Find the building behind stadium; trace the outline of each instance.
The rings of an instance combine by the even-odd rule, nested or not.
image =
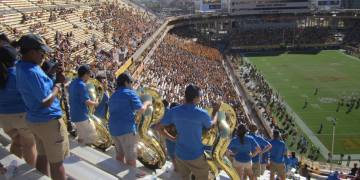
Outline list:
[[[217,13],[242,14],[267,14],[290,13],[308,13],[312,11],[331,11],[341,9],[360,9],[360,0],[195,0],[195,8],[197,13]]]

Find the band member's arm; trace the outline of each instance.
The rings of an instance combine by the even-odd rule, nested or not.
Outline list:
[[[212,118],[211,122],[211,126],[214,126],[217,122],[217,112],[219,111],[220,105],[219,103],[213,103],[212,107],[213,105],[213,110],[211,116],[211,120]]]
[[[161,121],[157,126],[156,128],[159,132],[160,134],[173,141],[177,140],[175,139],[177,138],[168,133],[165,127],[166,126],[168,126],[172,124],[172,115],[171,111],[167,113],[166,113],[162,120]]]
[[[148,107],[149,106],[153,103],[149,101],[145,101],[147,102],[144,102],[142,106],[138,111],[138,113],[139,113],[143,114]]]
[[[234,156],[236,155],[235,151],[236,153],[236,146],[237,148],[236,144],[237,144],[239,140],[237,138],[233,138],[230,143],[228,147],[228,149],[226,155],[229,156]]]
[[[87,100],[86,103],[86,105],[91,106],[98,106],[99,103],[97,101]]]
[[[152,104],[152,102],[148,101],[147,101],[143,103],[141,101],[139,97],[136,93],[135,91],[131,93],[129,97],[131,102],[132,109],[135,111],[137,111],[138,114],[143,114],[148,107],[148,106]]]
[[[47,108],[48,106],[49,108],[54,101],[61,89],[61,85],[62,84],[58,83],[56,84],[55,84],[52,90],[52,93],[51,93],[46,97],[42,100],[42,106]]]
[[[261,149],[259,145],[254,139],[250,139],[251,149],[252,149],[251,156],[254,157],[258,155],[260,152],[261,154]]]
[[[156,128],[161,135],[168,139],[172,141],[175,141],[176,139],[177,138],[173,136],[166,130],[165,126],[159,123]]]
[[[261,150],[261,154],[268,152],[272,147],[272,146],[269,142],[262,138],[261,137],[261,141],[264,141],[262,143],[266,144],[266,145],[262,151]]]
[[[260,152],[261,154],[261,149],[258,145],[255,149],[255,151],[253,151],[251,155],[253,156],[251,157],[253,157],[257,156]]]
[[[271,143],[270,145],[269,143],[262,151],[261,153],[263,154],[264,153],[268,152],[272,147]]]

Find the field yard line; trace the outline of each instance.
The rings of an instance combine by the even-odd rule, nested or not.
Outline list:
[[[289,106],[285,100],[283,102],[290,113],[291,112],[295,117],[295,121],[296,123],[312,142],[314,144],[319,146],[320,152],[323,156],[325,158],[329,157],[328,156],[329,151],[330,152],[318,138],[309,128],[305,123],[298,115],[295,111],[294,112],[290,106]],[[360,154],[350,154],[353,160],[360,160]],[[244,59],[246,61],[252,64],[249,59],[249,58],[244,55],[245,54],[240,53],[240,54]],[[338,154],[334,154],[333,156],[333,160],[340,160],[340,155]],[[265,77],[265,80],[269,85],[271,88],[275,90],[281,95],[281,93],[268,82]],[[358,60],[359,61],[360,63],[360,60]]]

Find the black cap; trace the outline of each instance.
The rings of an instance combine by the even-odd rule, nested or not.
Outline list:
[[[185,99],[188,101],[192,101],[196,98],[201,96],[201,91],[199,87],[193,84],[189,84],[186,88],[185,93]]]
[[[18,53],[15,48],[9,45],[5,45],[0,48],[0,61],[2,61],[6,63],[13,63],[17,60],[18,56]]]
[[[39,35],[32,34],[28,34],[23,36],[22,36],[19,41],[19,47],[22,49],[41,49],[45,51],[46,53],[51,52],[52,52],[52,49],[47,46],[45,42]]]
[[[90,67],[87,65],[81,65],[78,69],[78,77],[82,77],[86,74],[91,72]]]
[[[276,139],[280,138],[280,131],[275,129],[274,131],[273,129],[273,137]]]
[[[134,81],[130,74],[127,72],[125,72],[121,74],[117,77],[116,82],[118,87],[119,86],[125,86],[125,82],[129,82],[132,83]]]

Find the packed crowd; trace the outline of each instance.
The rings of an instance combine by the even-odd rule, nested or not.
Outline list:
[[[345,34],[344,40],[345,44],[345,48],[344,48],[348,54],[358,57],[360,57],[360,37],[358,32],[360,31],[360,21],[353,21],[349,22],[346,22],[349,24],[349,28],[347,28],[344,34]]]
[[[255,46],[259,45],[264,46],[278,45],[282,45],[286,44],[289,45],[297,45],[320,44],[324,44],[331,43],[335,42],[334,34],[331,34],[331,29],[324,27],[308,27],[306,28],[274,28],[258,29],[260,28],[254,29],[239,29],[232,34],[232,38],[230,40],[231,45],[236,46]]]
[[[140,79],[141,83],[158,88],[162,96],[169,102],[182,102],[183,90],[188,83],[197,83],[204,93],[201,100],[202,107],[210,107],[212,101],[222,101],[231,105],[234,107],[241,122],[248,122],[243,112],[242,108],[231,83],[228,78],[225,71],[222,66],[222,61],[223,59],[218,50],[200,45],[188,39],[184,39],[180,38],[175,35],[167,35],[155,52],[149,63],[145,65],[145,71]]]
[[[127,7],[124,7],[116,3],[105,2],[98,7],[93,9],[90,13],[90,15],[85,17],[85,21],[95,26],[98,24],[103,24],[101,29],[105,34],[111,32],[111,39],[116,48],[125,49],[129,54],[133,54],[137,48],[139,48],[155,31],[160,25],[160,24],[155,17],[151,17],[147,12],[140,12],[140,10],[133,10]]]

